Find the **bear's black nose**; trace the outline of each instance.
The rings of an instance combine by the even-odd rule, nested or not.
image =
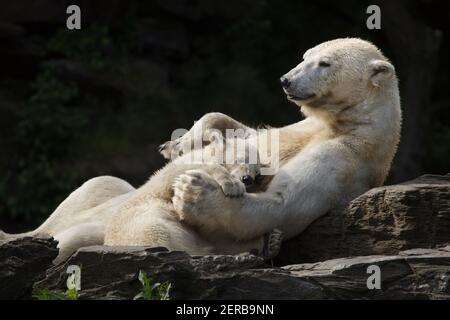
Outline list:
[[[290,81],[285,77],[281,77],[280,80],[282,87],[286,89],[290,86]]]
[[[249,186],[253,184],[253,178],[249,175],[244,175],[242,178],[242,183],[243,181],[244,185]]]

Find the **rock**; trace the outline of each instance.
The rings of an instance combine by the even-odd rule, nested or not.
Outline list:
[[[183,252],[169,251],[163,248],[127,247],[107,247],[98,246],[81,249],[64,264],[50,270],[46,279],[37,283],[36,288],[53,290],[62,292],[66,289],[67,267],[74,264],[82,266],[80,299],[131,299],[141,291],[141,285],[138,280],[139,270],[144,270],[153,281],[168,281],[172,284],[171,299],[450,299],[450,247],[439,249],[421,249],[406,251],[394,256],[370,256],[338,259],[310,264],[301,264],[271,268],[260,259],[252,255],[192,257]],[[381,272],[381,290],[368,290],[367,285],[367,268],[371,265],[379,265]]]
[[[56,249],[56,242],[52,239],[40,239],[28,237],[7,242],[5,241],[0,241],[0,299],[27,299],[31,298],[31,290],[34,282],[44,278],[46,270],[52,265],[52,260],[58,255],[58,249]]]
[[[327,298],[322,288],[310,281],[291,276],[288,271],[281,269],[270,269],[260,258],[250,255],[226,256],[202,256],[192,257],[183,252],[169,251],[165,248],[119,247],[95,246],[81,249],[65,263],[49,271],[48,276],[36,284],[37,289],[49,289],[63,292],[66,288],[67,270],[68,265],[77,265],[82,266],[81,277],[81,290],[80,299],[131,299],[141,291],[142,286],[138,279],[139,270],[145,271],[152,280],[159,282],[168,281],[172,284],[171,299],[267,299],[275,297],[279,299],[322,299]]]
[[[282,268],[289,271],[294,275],[303,279],[312,279],[323,287],[329,296],[335,299],[450,299],[450,246],[438,249],[415,249],[401,252],[394,256],[363,256],[351,258],[344,258],[309,264],[290,265]],[[374,289],[369,290],[367,286],[367,279],[373,273],[368,273],[367,268],[371,265],[376,265],[380,267],[381,275],[381,290]]]
[[[444,176],[425,175],[415,180],[401,184],[372,189],[351,202],[345,210],[331,213],[312,224],[305,233],[283,245],[281,256],[276,260],[279,265],[284,262],[283,267],[271,267],[260,258],[246,254],[234,256],[223,255],[211,256],[191,256],[186,253],[162,248],[136,247],[114,247],[98,246],[82,248],[62,264],[49,268],[57,253],[54,241],[26,238],[0,244],[0,298],[29,298],[33,281],[35,289],[45,289],[65,293],[68,267],[75,264],[81,267],[81,286],[80,299],[131,299],[141,292],[142,286],[138,279],[139,271],[145,271],[154,282],[171,282],[171,299],[450,299],[450,208],[450,175]],[[371,264],[379,266],[381,271],[381,290],[367,288],[368,268]]]
[[[425,175],[416,179],[401,184],[379,187],[370,190],[352,201],[346,209],[342,211],[331,212],[316,221],[299,236],[284,243],[279,256],[276,260],[277,265],[283,265],[302,262],[313,262],[342,257],[364,255],[396,255],[399,251],[414,248],[433,248],[450,242],[450,175],[441,176],[437,175]]]
[[[303,299],[322,299],[326,298],[322,288],[310,281],[291,276],[288,271],[281,269],[270,269],[261,259],[251,255],[225,256],[204,256],[192,257],[183,252],[169,251],[165,248],[109,247],[98,246],[81,249],[64,264],[50,271],[46,279],[36,284],[36,288],[64,291],[67,277],[66,270],[69,265],[82,265],[80,299],[131,299],[139,293],[142,287],[138,279],[139,270],[145,271],[154,281],[162,282],[167,280],[172,284],[171,299],[271,299],[275,297],[279,299],[290,299],[294,298]]]

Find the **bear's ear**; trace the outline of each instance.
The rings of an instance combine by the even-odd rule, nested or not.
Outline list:
[[[380,87],[383,81],[390,78],[394,75],[395,71],[394,66],[390,63],[386,61],[380,60],[374,60],[369,63],[369,75],[371,83],[376,87]]]

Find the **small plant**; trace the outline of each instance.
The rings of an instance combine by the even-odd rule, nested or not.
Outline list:
[[[134,300],[140,300],[138,299],[149,300],[170,300],[169,293],[172,285],[168,282],[160,283],[156,283],[152,284],[152,281],[147,275],[144,271],[139,271],[139,276],[138,278],[141,283],[143,287],[140,293],[134,297]]]
[[[78,291],[74,288],[70,289],[68,289],[65,294],[65,295],[67,299],[65,300],[78,300]]]
[[[61,293],[52,291],[46,288],[40,289],[36,289],[33,293],[32,298],[36,300],[78,300],[79,295],[78,291],[82,288],[80,287],[81,275],[81,266],[74,265],[70,265],[67,270],[69,274],[67,281],[66,280],[67,289],[65,293]]]
[[[67,269],[66,273],[70,274],[66,282],[67,289],[66,293],[66,297],[70,300],[77,300],[78,298],[78,293],[81,289],[81,266],[75,265],[70,265]]]
[[[39,289],[35,290],[32,296],[33,300],[78,300],[78,292],[74,289],[68,289],[65,293],[55,292],[57,291],[52,291],[46,288],[42,289]]]
[[[39,289],[35,290],[32,296],[33,299],[36,300],[67,300],[65,295],[61,293],[50,291],[49,289],[45,288],[43,289]]]
[[[68,270],[69,276],[67,280],[67,290],[63,293],[52,291],[47,288],[39,289],[35,289],[32,296],[33,300],[78,300],[80,287],[79,284],[81,268],[77,266],[69,266]],[[152,283],[152,279],[148,277],[146,273],[140,270],[138,278],[142,285],[142,291],[134,297],[134,300],[170,300],[169,293],[172,285],[168,282],[160,283]]]

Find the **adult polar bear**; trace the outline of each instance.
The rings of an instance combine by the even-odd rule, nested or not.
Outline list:
[[[393,67],[376,47],[370,43],[359,39],[346,38],[325,42],[307,51],[302,62],[281,78],[283,87],[289,99],[301,107],[307,119],[279,129],[280,139],[280,167],[264,192],[244,195],[238,198],[227,198],[210,174],[200,171],[180,175],[174,187],[173,204],[178,214],[190,225],[211,238],[225,230],[235,238],[242,241],[259,237],[276,228],[281,229],[287,239],[299,234],[314,220],[333,208],[342,204],[371,188],[382,184],[387,174],[399,140],[401,114],[397,81]],[[100,226],[109,222],[117,213],[117,208],[127,201],[136,190],[123,180],[111,177],[98,177],[88,181],[70,195],[52,214],[54,229],[47,229],[43,226],[28,234],[47,233],[54,235],[62,232],[67,233],[81,212],[86,221],[90,221],[80,235],[78,227],[71,245],[80,247],[104,242]],[[222,114],[214,113],[206,115],[194,125],[205,130],[213,129],[239,128],[252,132],[248,127]],[[183,137],[166,145],[170,154],[192,144],[192,139],[202,139],[193,135],[194,128]],[[152,225],[152,215],[139,223]],[[135,237],[151,238],[136,233]]]
[[[348,38],[329,41],[310,49],[304,54],[302,62],[282,77],[281,82],[288,99],[300,106],[307,119],[279,129],[280,141],[280,167],[265,192],[254,194],[247,193],[239,198],[226,198],[208,174],[182,174],[175,186],[173,201],[176,211],[190,224],[209,231],[211,235],[220,230],[228,230],[236,239],[247,240],[276,228],[281,229],[286,240],[300,233],[313,221],[331,209],[342,205],[371,188],[381,185],[386,178],[400,138],[401,114],[398,86],[394,68],[374,45],[361,39]],[[211,129],[238,128],[251,132],[250,128],[222,114],[214,113],[205,116],[185,135],[176,141],[166,144],[171,154],[176,154],[200,138],[195,133]]]

